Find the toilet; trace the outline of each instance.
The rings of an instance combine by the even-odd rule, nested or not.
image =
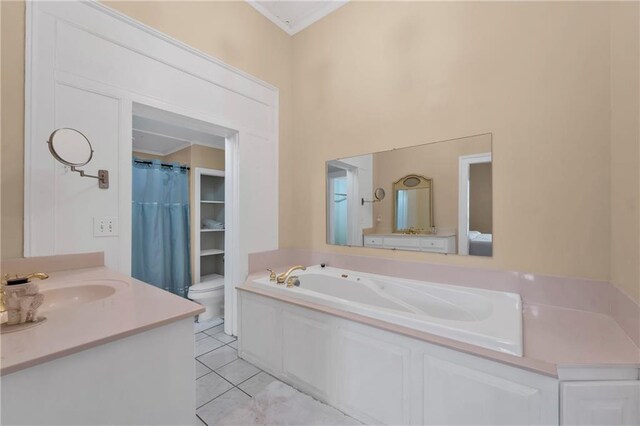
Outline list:
[[[206,310],[198,316],[198,322],[204,322],[216,317],[222,317],[224,312],[224,277],[220,276],[220,277],[190,286],[187,296],[190,299],[202,305]]]

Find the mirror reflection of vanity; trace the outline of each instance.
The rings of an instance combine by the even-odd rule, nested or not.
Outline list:
[[[327,242],[331,244],[399,250],[433,252],[451,254],[492,256],[492,230],[491,133],[469,137],[327,161]]]
[[[394,233],[413,234],[433,233],[433,209],[432,192],[433,180],[419,175],[412,174],[403,177],[396,181],[393,186],[394,194]]]

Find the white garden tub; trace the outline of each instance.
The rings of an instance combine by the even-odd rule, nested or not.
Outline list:
[[[300,279],[300,286],[288,288],[284,285],[278,285],[267,278],[257,279],[253,282],[304,300],[326,305],[391,323],[521,357],[523,352],[522,335],[522,302],[518,294],[412,280],[352,271],[316,265],[294,273]]]

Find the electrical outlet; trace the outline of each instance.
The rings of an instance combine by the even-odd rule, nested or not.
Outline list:
[[[118,217],[94,217],[94,237],[101,237],[118,236]]]

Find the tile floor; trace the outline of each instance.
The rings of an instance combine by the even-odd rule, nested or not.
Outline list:
[[[244,403],[276,379],[248,362],[238,358],[236,337],[225,335],[223,324],[194,333],[195,347],[196,391],[197,410],[196,414],[201,425],[213,426],[222,418]]]

